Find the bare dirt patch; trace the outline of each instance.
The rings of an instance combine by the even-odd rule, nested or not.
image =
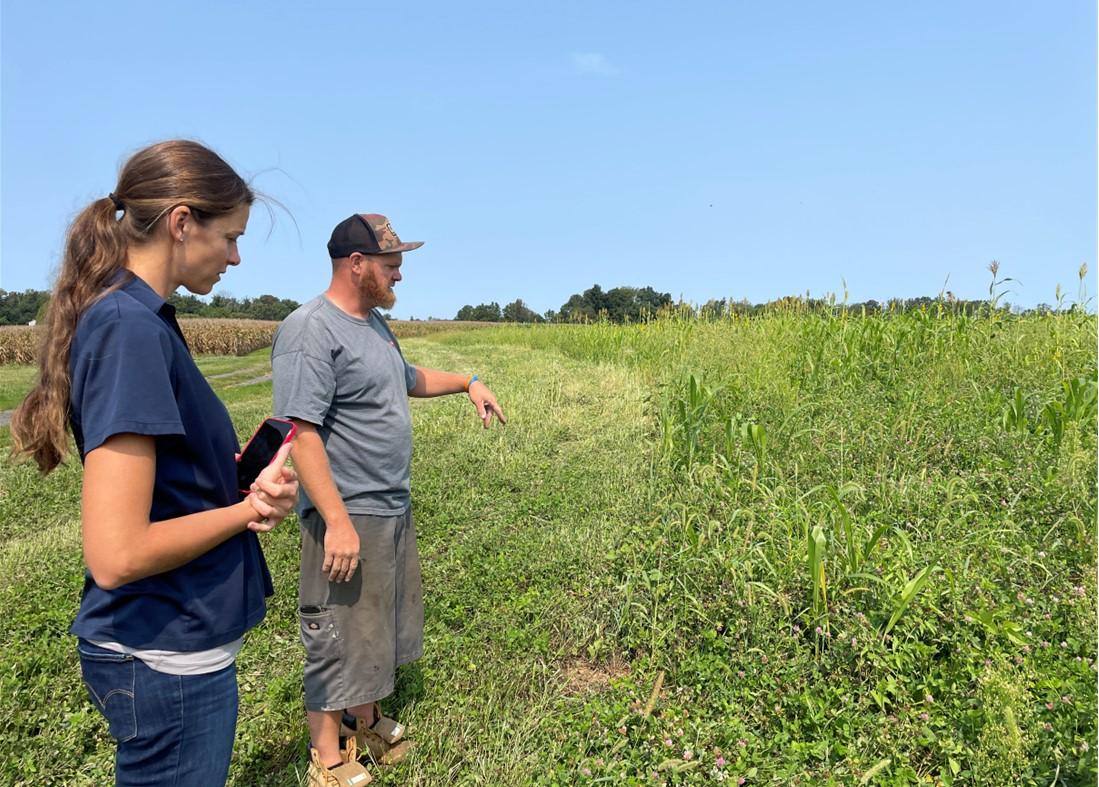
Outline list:
[[[620,657],[614,656],[606,663],[594,663],[584,659],[575,659],[565,663],[562,670],[565,680],[567,694],[572,695],[598,693],[606,690],[612,680],[623,677],[629,673],[629,667]]]

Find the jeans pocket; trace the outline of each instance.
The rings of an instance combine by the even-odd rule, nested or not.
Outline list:
[[[135,678],[135,660],[132,656],[108,650],[81,640],[78,646],[82,675],[91,700],[107,720],[111,736],[119,743],[128,741],[137,736],[136,714],[134,694]]]

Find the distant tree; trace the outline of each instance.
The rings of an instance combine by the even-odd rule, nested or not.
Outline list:
[[[636,297],[637,289],[625,287],[618,287],[607,291],[605,299],[607,316],[612,322],[621,323],[626,321],[635,316],[637,299]]]
[[[562,305],[558,316],[561,322],[581,322],[594,319],[596,317],[596,313],[586,302],[583,295],[578,294],[574,294]]]
[[[502,315],[503,320],[507,322],[530,323],[542,322],[542,317],[527,306],[520,298],[515,301],[508,304],[503,308]]]
[[[468,305],[462,307],[458,312],[455,319],[465,321],[478,321],[499,322],[502,318],[502,313],[499,304],[495,302],[486,304],[482,303],[475,307]]]
[[[657,292],[651,288],[616,287],[606,292],[597,284],[582,293],[573,295],[563,304],[557,317],[562,321],[574,322],[594,320],[603,317],[613,322],[620,323],[630,321],[637,321],[656,314],[662,308],[671,305],[672,301],[670,294]]]
[[[249,298],[239,300],[228,294],[219,294],[212,297],[208,303],[193,295],[174,292],[168,297],[168,303],[174,306],[178,314],[183,315],[214,318],[254,319],[272,321],[279,321],[285,318],[301,304],[293,300],[277,298],[273,295],[265,294],[253,299]]]
[[[177,291],[170,294],[167,302],[176,309],[177,314],[184,315],[192,315],[201,316],[203,310],[207,305],[193,294],[181,294]]]
[[[0,289],[0,325],[25,325],[34,320],[50,297],[48,292],[29,289],[21,292],[11,292]]]
[[[639,308],[638,315],[641,316],[646,312],[654,314],[663,307],[671,305],[672,301],[670,293],[659,293],[648,286],[636,291],[636,296],[637,304]]]
[[[593,315],[597,315],[603,312],[609,312],[611,304],[607,296],[597,283],[583,293],[582,297]]]
[[[203,311],[202,316],[223,318],[231,316],[237,301],[231,296],[222,294],[213,295],[206,307]]]
[[[252,319],[271,320],[281,320],[285,318],[289,312],[285,311],[285,303],[271,295],[265,294],[253,300],[250,311]]]
[[[261,295],[256,298],[237,299],[228,294],[217,294],[207,302],[190,293],[173,292],[166,301],[175,308],[177,314],[184,316],[238,318],[276,321],[284,319],[301,304],[291,299],[280,299],[268,294]],[[0,289],[0,325],[25,325],[35,318],[40,324],[50,294],[45,291],[27,290],[23,292],[10,292]]]
[[[708,320],[714,320],[722,318],[727,313],[727,305],[725,299],[711,299],[701,306],[698,311],[698,315],[701,319]]]

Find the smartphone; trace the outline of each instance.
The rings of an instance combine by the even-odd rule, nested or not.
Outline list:
[[[292,440],[297,430],[295,424],[289,420],[278,418],[268,418],[262,423],[242,450],[237,461],[237,474],[238,490],[245,495],[249,493],[251,485],[262,470],[269,465],[282,446]]]

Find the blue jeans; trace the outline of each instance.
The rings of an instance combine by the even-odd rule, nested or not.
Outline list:
[[[151,670],[140,659],[101,648],[80,638],[78,648],[83,678],[92,702],[108,721],[110,734],[116,740],[115,777],[117,787],[214,787],[225,784],[234,740],[238,701],[235,664],[213,673],[190,676],[169,675]]]

